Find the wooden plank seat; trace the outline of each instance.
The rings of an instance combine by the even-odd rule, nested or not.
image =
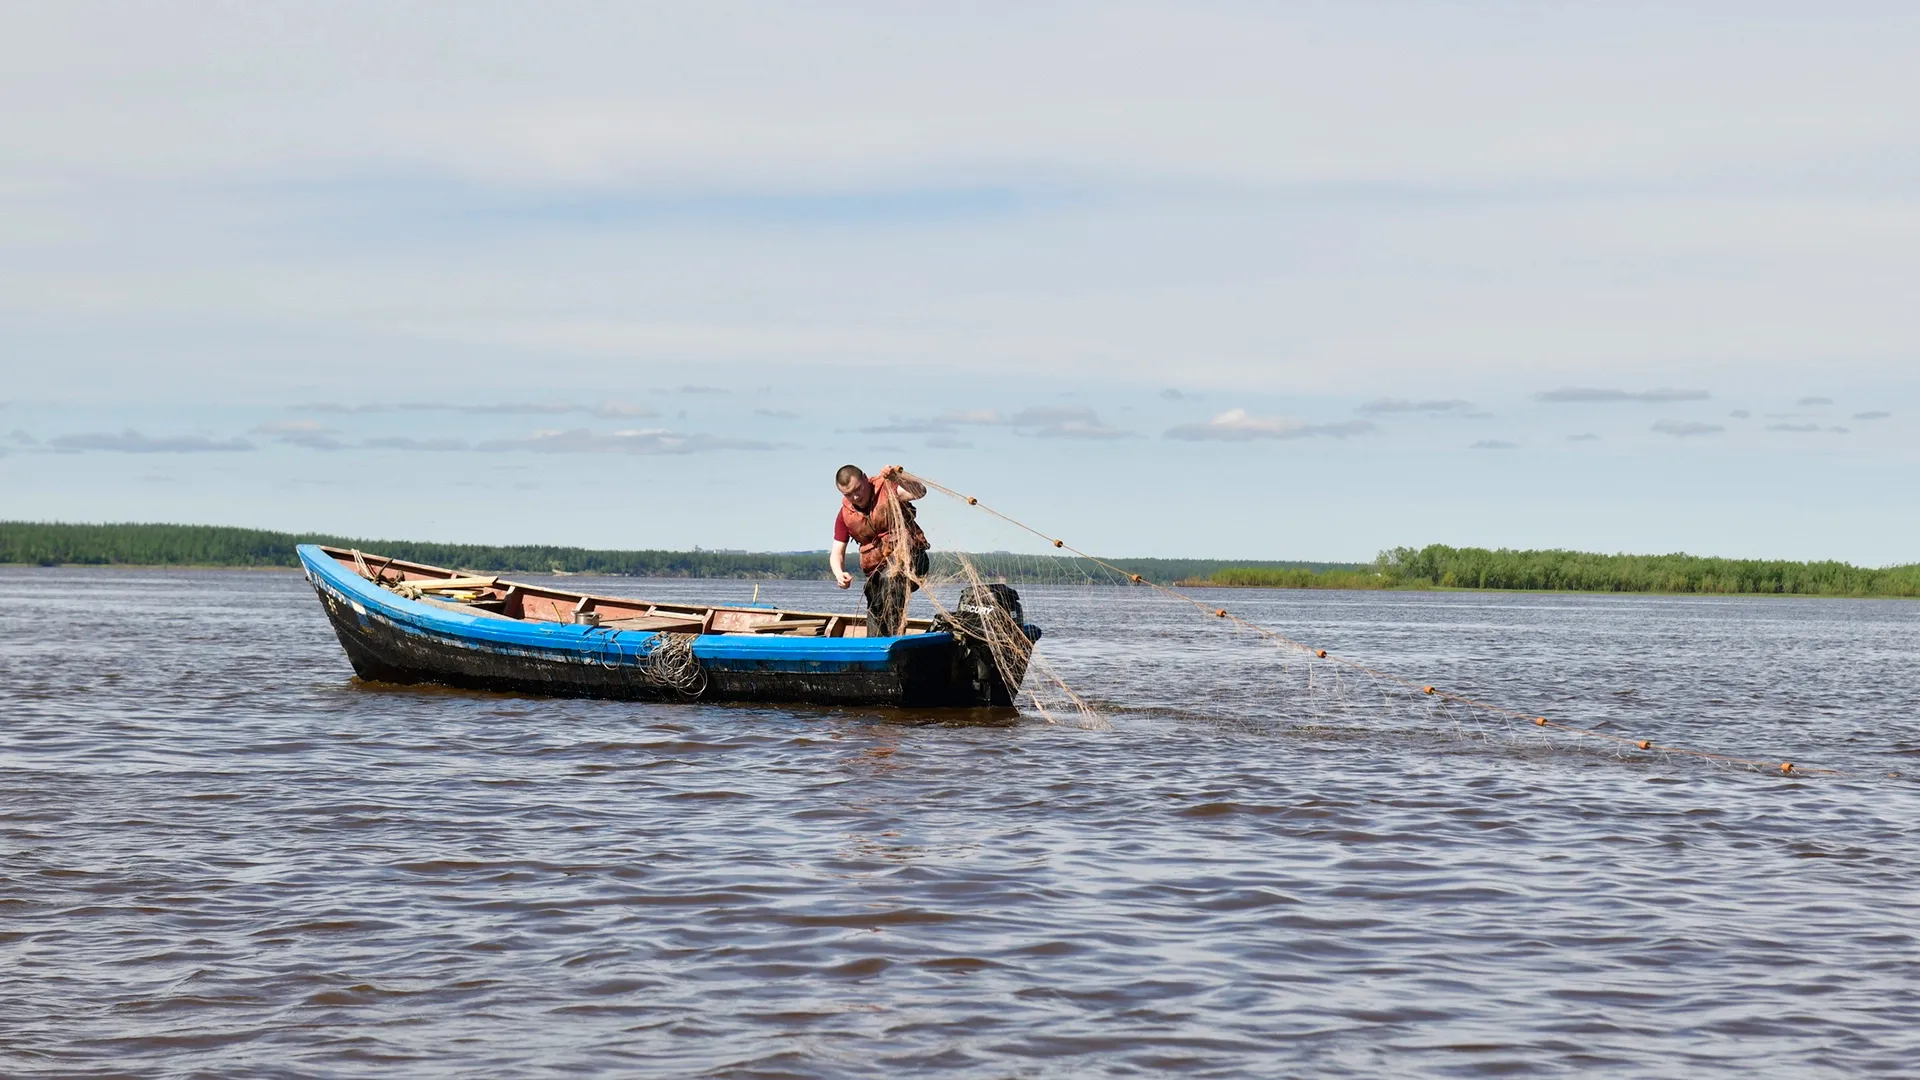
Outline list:
[[[704,618],[681,615],[653,615],[621,619],[604,620],[600,626],[614,629],[659,632],[700,633],[704,628]]]
[[[414,578],[405,580],[402,584],[424,591],[466,591],[492,589],[498,582],[498,578],[493,576],[464,576],[439,579]]]
[[[709,631],[706,619],[669,615],[657,615],[603,621],[600,625],[611,629],[658,632],[700,633]],[[803,618],[774,620],[727,632],[746,634],[781,634],[795,636],[821,636],[828,626],[829,618]]]
[[[501,619],[513,618],[499,610],[499,601],[485,601],[470,603],[461,603],[437,598],[431,595],[423,595],[415,598],[419,602],[464,614]]]
[[[795,636],[821,636],[830,621],[826,618],[812,618],[808,619],[787,619],[759,624],[742,632],[753,634],[783,634]]]

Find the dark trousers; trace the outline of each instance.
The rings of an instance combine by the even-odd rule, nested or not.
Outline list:
[[[904,626],[909,595],[915,586],[905,572],[890,560],[866,578],[864,589],[867,611],[867,633],[869,637],[896,636]],[[924,577],[929,570],[930,560],[927,551],[914,552],[911,569],[914,575]]]

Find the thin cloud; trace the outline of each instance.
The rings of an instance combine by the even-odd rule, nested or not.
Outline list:
[[[256,450],[255,444],[241,438],[218,440],[202,436],[148,436],[134,429],[127,429],[119,433],[86,433],[55,437],[48,442],[56,452],[75,453],[93,451],[127,453],[201,453],[240,452]]]
[[[360,450],[457,451],[472,449],[466,441],[458,438],[419,438],[407,436],[374,437],[355,442],[342,440],[338,431],[310,420],[288,420],[259,425],[250,433],[267,436],[279,443],[323,451]]]
[[[252,429],[251,433],[270,437],[276,442],[315,450],[332,451],[347,449],[349,445],[340,439],[338,431],[311,420],[287,420],[263,424]]]
[[[1168,388],[1160,391],[1158,396],[1163,399],[1172,401],[1193,400],[1198,400],[1202,395],[1173,388]]]
[[[1630,391],[1608,388],[1576,387],[1562,387],[1533,394],[1535,401],[1547,403],[1599,403],[1622,402],[1659,403],[1706,400],[1712,396],[1708,391],[1699,389],[1657,388],[1645,391]]]
[[[1025,409],[1009,418],[1007,422],[1016,434],[1029,437],[1085,439],[1103,440],[1133,437],[1135,433],[1106,425],[1092,409],[1076,407],[1041,407]]]
[[[465,440],[454,438],[434,438],[424,439],[402,436],[368,438],[358,445],[364,449],[439,452],[463,451],[472,448]]]
[[[1744,409],[1738,409],[1730,412],[1729,417],[1737,419],[1746,419],[1751,417],[1751,411]]]
[[[416,401],[393,404],[382,403],[351,405],[321,402],[291,406],[292,411],[329,415],[341,415],[395,412],[445,412],[475,415],[540,416],[544,415],[589,414],[609,419],[654,417],[659,414],[651,407],[625,402],[607,402],[597,406],[589,406],[565,400],[482,404]]]
[[[1518,448],[1519,444],[1510,441],[1498,440],[1481,440],[1470,445],[1468,449],[1483,450],[1513,450]]]
[[[1846,434],[1851,430],[1842,426],[1825,426],[1815,423],[1776,423],[1767,425],[1766,430],[1773,432],[1792,433],[1821,433]]]
[[[1852,419],[1858,421],[1871,421],[1889,418],[1892,414],[1887,411],[1873,410],[1853,414]]]
[[[1685,438],[1722,433],[1727,429],[1722,425],[1691,421],[1683,421],[1664,419],[1651,424],[1650,430],[1656,433],[1664,434],[1679,438]]]
[[[726,388],[704,385],[689,384],[680,386],[677,391],[682,394],[713,395],[726,394],[732,392]]]
[[[1373,431],[1376,425],[1369,421],[1350,421],[1334,424],[1314,424],[1288,417],[1266,418],[1253,417],[1244,409],[1237,408],[1217,415],[1207,422],[1179,425],[1165,431],[1165,437],[1188,441],[1249,441],[1259,439],[1291,439],[1319,436],[1341,438]]]
[[[918,434],[954,437],[956,426],[996,426],[1010,428],[1014,434],[1026,437],[1106,440],[1135,437],[1135,433],[1109,425],[1100,419],[1093,409],[1075,406],[1043,406],[1023,409],[1009,415],[993,410],[953,410],[926,420],[906,420],[895,417],[889,424],[857,429],[864,434]]]
[[[1600,436],[1593,433],[1579,433],[1566,436],[1567,441],[1579,442],[1600,441]]]
[[[16,428],[8,433],[6,437],[9,441],[19,445],[30,446],[38,445],[38,440],[22,429]]]
[[[1464,412],[1473,408],[1471,403],[1462,399],[1429,400],[1417,400],[1398,398],[1380,398],[1358,406],[1356,411],[1369,414],[1430,413]]]
[[[971,449],[975,447],[972,442],[943,435],[928,438],[926,444],[929,448],[942,449]]]
[[[794,420],[799,418],[799,414],[789,410],[760,408],[753,411],[755,415],[782,420]]]
[[[632,430],[606,434],[583,429],[571,429],[562,431],[541,431],[521,438],[491,440],[478,444],[477,450],[489,452],[580,453],[609,453],[643,455],[679,455],[727,450],[765,451],[775,449],[774,444],[753,440],[730,439],[701,434],[685,434],[662,429]]]
[[[325,402],[299,404],[288,407],[290,411],[330,415],[385,412],[393,411],[397,406],[385,404],[375,404],[350,406],[338,403]]]
[[[968,424],[989,425],[1000,424],[1005,422],[998,412],[991,410],[965,410],[963,411],[951,411],[941,414],[934,419],[933,423],[945,425],[954,424]]]
[[[438,407],[464,413],[486,415],[559,415],[583,411],[584,407],[565,401],[548,401],[544,402],[516,402],[482,405],[444,406]],[[410,409],[414,406],[402,406]]]
[[[1821,396],[1808,396],[1800,398],[1796,402],[1796,406],[1829,406],[1835,404],[1832,398]]]
[[[637,404],[624,402],[607,402],[592,410],[597,417],[612,419],[629,418],[650,418],[659,415],[657,411],[649,407]]]

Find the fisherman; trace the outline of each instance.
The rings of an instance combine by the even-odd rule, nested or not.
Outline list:
[[[900,465],[887,465],[871,480],[861,468],[850,464],[839,468],[835,482],[844,499],[834,524],[834,541],[829,551],[829,564],[839,589],[849,589],[853,576],[844,569],[844,550],[849,539],[858,542],[867,611],[867,633],[869,637],[898,635],[904,628],[909,594],[929,569],[928,540],[916,522],[912,502],[926,495],[926,486],[908,476]]]

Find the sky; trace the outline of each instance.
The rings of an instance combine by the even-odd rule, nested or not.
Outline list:
[[[61,3],[0,8],[0,519],[219,523],[377,538],[784,551],[827,545],[839,464],[903,464],[1088,550],[1112,554],[1363,561],[1388,546],[1434,544],[1920,562],[1920,70],[1920,8],[1890,4],[1179,3],[857,4]],[[1023,550],[1031,543],[969,507],[936,498],[921,515],[937,547]]]

